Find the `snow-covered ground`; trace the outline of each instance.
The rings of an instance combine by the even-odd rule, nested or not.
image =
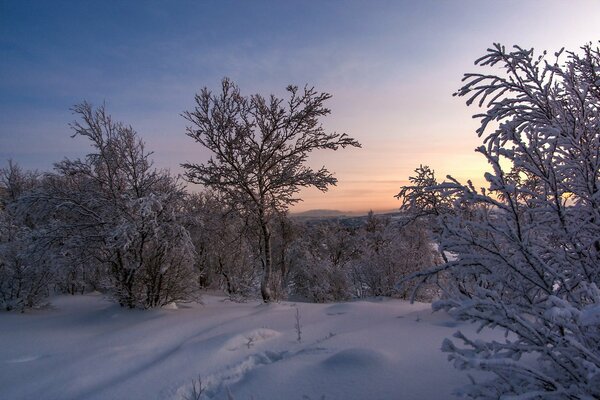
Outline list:
[[[204,304],[181,305],[177,308],[145,311],[123,309],[98,295],[53,298],[53,308],[21,314],[0,312],[0,399],[10,400],[25,399],[170,399],[183,400],[189,393],[194,379],[201,378],[205,390],[202,399],[226,399],[228,389],[236,400],[323,399],[448,399],[452,390],[467,380],[466,374],[454,369],[440,350],[441,341],[457,330],[472,332],[473,327],[456,323],[445,313],[431,313],[429,304],[414,304],[390,299],[329,304],[285,303],[267,305],[256,302],[233,303],[218,295],[204,295]],[[296,308],[300,311],[301,341],[297,340]]]

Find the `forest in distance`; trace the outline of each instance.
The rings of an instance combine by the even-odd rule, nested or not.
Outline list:
[[[326,103],[332,96],[309,86],[287,86],[285,97],[258,94],[245,95],[233,81],[225,77],[216,91],[205,87],[195,97],[194,109],[184,112],[189,140],[209,151],[210,159],[200,163],[183,163],[184,177],[155,168],[142,136],[126,123],[113,120],[107,107],[84,102],[72,107],[76,119],[71,125],[73,140],[84,140],[92,147],[86,157],[56,161],[52,172],[27,171],[11,160],[0,169],[0,307],[7,312],[37,313],[57,295],[99,295],[124,309],[151,310],[202,301],[202,293],[221,291],[233,302],[256,300],[273,307],[283,301],[329,303],[385,297],[431,303],[433,310],[446,313],[458,324],[470,322],[477,331],[460,330],[440,344],[453,366],[476,374],[454,394],[471,399],[567,399],[588,400],[600,398],[600,49],[596,41],[577,49],[538,53],[531,49],[495,44],[475,62],[481,72],[467,73],[455,95],[466,99],[467,106],[475,106],[481,145],[475,150],[489,163],[485,189],[449,176],[442,182],[426,164],[417,166],[407,185],[398,188],[398,213],[349,218],[298,218],[288,214],[301,189],[310,187],[325,191],[338,181],[326,167],[312,168],[307,160],[314,150],[342,151],[362,144],[350,135],[326,132],[321,121],[331,113]],[[266,328],[232,347],[236,349],[279,335]],[[270,364],[286,358],[290,353],[264,353],[251,364]],[[203,398],[201,378],[183,398]],[[343,357],[374,363],[371,353],[350,353]],[[296,311],[297,343],[302,342],[302,316]],[[503,332],[503,338],[478,338],[480,331]],[[201,184],[203,190],[194,194],[185,183]]]

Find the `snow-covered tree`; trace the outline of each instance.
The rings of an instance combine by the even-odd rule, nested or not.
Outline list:
[[[257,94],[247,97],[241,95],[237,86],[228,79],[223,79],[221,94],[213,94],[206,87],[195,97],[196,105],[193,111],[185,112],[184,116],[192,125],[187,130],[187,135],[211,151],[212,157],[206,162],[201,164],[183,163],[188,181],[201,184],[223,194],[231,206],[248,215],[259,230],[263,276],[261,284],[261,296],[266,303],[273,299],[271,232],[271,222],[274,217],[298,201],[297,194],[302,187],[313,187],[325,191],[331,185],[335,185],[337,180],[325,167],[315,170],[307,166],[307,158],[313,150],[325,149],[336,150],[340,147],[361,145],[345,134],[325,133],[319,120],[331,112],[323,104],[332,96],[307,87],[300,89],[295,86],[287,86],[289,97],[286,101],[272,95],[267,98]]]
[[[415,169],[415,175],[409,178],[410,185],[402,187],[399,194],[394,196],[402,201],[401,211],[405,211],[411,220],[420,219],[427,217],[435,217],[452,211],[452,199],[446,196],[442,196],[440,192],[433,189],[439,184],[435,176],[435,171],[428,166],[421,165]],[[435,218],[429,218],[431,221]]]
[[[184,193],[179,183],[165,171],[155,169],[143,142],[131,127],[112,120],[103,107],[95,109],[86,102],[72,109],[81,119],[72,125],[75,134],[90,141],[93,151],[83,159],[65,160],[55,165],[55,173],[46,175],[42,188],[29,197],[30,208],[48,220],[45,229],[45,241],[57,251],[65,270],[80,265],[87,276],[102,276],[103,284],[122,305],[130,307],[156,307],[169,302],[189,299],[195,279],[192,266],[194,254],[192,242],[182,220]]]
[[[194,272],[192,268],[194,257],[194,248],[188,232],[181,222],[181,218],[174,204],[182,200],[176,192],[169,192],[158,194],[152,193],[146,196],[129,200],[126,205],[126,212],[120,219],[108,241],[110,249],[118,254],[128,273],[133,275],[130,286],[121,280],[122,274],[111,274],[112,285],[118,298],[145,308],[162,306],[174,301],[184,301],[193,299],[196,289]]]
[[[467,104],[477,103],[483,110],[475,116],[482,121],[477,133],[485,139],[477,150],[488,160],[491,170],[485,177],[490,187],[479,190],[451,179],[427,190],[453,199],[453,212],[442,213],[436,218],[442,230],[439,239],[442,249],[453,254],[451,260],[430,272],[444,272],[450,275],[444,299],[434,304],[434,309],[445,309],[457,319],[478,323],[483,328],[504,329],[508,334],[502,342],[465,337],[460,331],[455,336],[458,341],[446,340],[443,347],[456,367],[493,372],[492,379],[476,381],[461,390],[463,396],[475,399],[600,399],[600,67],[600,50],[591,43],[574,52],[558,51],[551,59],[546,53],[536,56],[533,51],[517,47],[510,51],[497,44],[475,63],[481,66],[496,69],[493,73],[466,73],[463,86],[456,95],[468,97]]]

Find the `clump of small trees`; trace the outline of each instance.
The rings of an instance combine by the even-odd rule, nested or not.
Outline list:
[[[73,137],[86,140],[92,150],[83,158],[62,160],[48,173],[26,172],[13,163],[0,170],[0,308],[22,310],[41,305],[52,292],[75,294],[100,290],[126,308],[149,308],[196,299],[201,288],[220,288],[234,300],[260,295],[265,302],[297,295],[320,302],[371,296],[403,296],[396,284],[405,274],[435,262],[435,252],[422,225],[412,224],[403,227],[387,218],[370,215],[362,227],[348,226],[341,222],[304,223],[289,217],[288,208],[300,200],[296,195],[302,187],[315,187],[324,191],[338,181],[329,170],[310,168],[306,162],[311,151],[361,146],[346,134],[326,133],[320,120],[331,112],[324,104],[332,96],[309,88],[287,87],[288,97],[242,96],[237,86],[224,78],[220,93],[214,94],[205,88],[196,97],[196,107],[183,115],[191,124],[186,134],[210,150],[213,156],[203,164],[184,163],[187,181],[204,184],[204,192],[189,194],[177,177],[154,167],[145,143],[132,127],[113,120],[103,105],[97,108],[85,102],[74,107]]]
[[[3,185],[7,204],[2,212],[1,264],[3,308],[25,308],[38,304],[41,292],[47,295],[50,283],[70,294],[96,288],[104,290],[123,306],[149,308],[189,299],[194,289],[188,282],[194,279],[194,248],[188,231],[183,224],[182,212],[186,195],[181,185],[165,171],[155,170],[143,142],[132,128],[112,120],[103,107],[95,109],[86,102],[72,109],[80,119],[72,125],[74,135],[88,139],[93,151],[83,159],[65,160],[55,164],[54,172],[35,178],[24,175],[11,164],[3,173]]]
[[[295,256],[299,261],[300,268],[294,270],[290,290],[314,302],[342,301],[354,298],[362,298],[378,296],[389,296],[407,298],[411,292],[409,287],[397,285],[403,278],[413,273],[440,263],[439,253],[432,243],[428,229],[418,221],[409,221],[405,219],[393,220],[388,216],[375,215],[371,212],[359,225],[351,225],[338,220],[326,221],[304,226],[302,234],[294,246]],[[438,295],[434,285],[427,285],[419,294],[419,300],[430,300]]]
[[[485,138],[478,150],[488,161],[491,171],[485,175],[489,187],[478,190],[470,183],[462,184],[451,177],[439,184],[430,169],[422,166],[402,193],[406,209],[432,218],[446,262],[427,273],[414,274],[419,279],[437,279],[444,284],[444,296],[433,308],[446,310],[457,319],[477,323],[481,329],[492,328],[506,330],[505,341],[493,341],[470,338],[457,331],[454,341],[446,340],[442,347],[457,368],[492,371],[490,379],[475,381],[459,391],[464,397],[476,399],[518,398],[523,399],[585,399],[600,398],[600,61],[600,49],[588,43],[577,52],[559,51],[552,56],[517,47],[511,50],[497,44],[475,63],[495,71],[465,74],[463,86],[455,95],[468,98],[467,104],[478,104],[483,110],[475,116],[482,121],[477,133]]]

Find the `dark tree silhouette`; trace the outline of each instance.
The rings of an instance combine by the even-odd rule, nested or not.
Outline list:
[[[187,130],[186,134],[212,152],[211,158],[203,164],[183,163],[188,181],[201,184],[223,194],[230,204],[252,218],[258,227],[262,257],[263,277],[261,285],[261,292],[264,302],[273,300],[271,276],[272,268],[270,222],[278,212],[284,211],[300,200],[296,195],[302,187],[315,187],[323,192],[338,181],[326,167],[315,170],[306,165],[308,156],[313,150],[322,149],[336,150],[348,146],[361,147],[358,142],[345,134],[326,133],[319,120],[331,112],[323,105],[332,96],[327,93],[320,93],[309,87],[301,89],[295,86],[287,86],[289,97],[286,101],[272,95],[267,98],[257,94],[247,97],[241,95],[238,87],[226,77],[222,82],[222,92],[217,95],[205,88],[195,97],[196,105],[193,111],[184,112],[183,116],[192,124]]]

